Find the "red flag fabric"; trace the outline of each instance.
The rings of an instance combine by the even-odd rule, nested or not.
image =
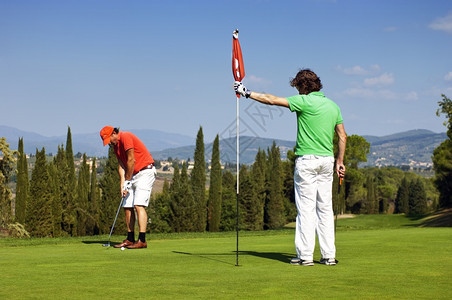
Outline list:
[[[233,48],[232,63],[232,67],[233,75],[236,81],[242,81],[242,80],[245,76],[245,71],[244,67],[242,54],[240,44],[238,38],[238,30],[235,30],[233,34]],[[240,94],[236,96],[240,97]]]

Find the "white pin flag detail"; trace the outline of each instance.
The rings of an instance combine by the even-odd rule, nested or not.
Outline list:
[[[234,79],[237,81],[242,81],[242,80],[245,76],[245,71],[243,62],[243,58],[241,49],[238,37],[238,29],[236,29],[233,33],[233,49],[232,64],[232,68]],[[237,96],[240,97],[240,95]]]

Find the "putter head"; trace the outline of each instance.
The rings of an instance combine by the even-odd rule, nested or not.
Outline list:
[[[104,247],[110,247],[110,243],[106,244],[101,245]]]

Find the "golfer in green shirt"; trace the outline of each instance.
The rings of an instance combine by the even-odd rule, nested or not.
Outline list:
[[[321,92],[322,85],[319,77],[309,69],[301,69],[289,84],[298,90],[299,95],[286,98],[278,97],[273,95],[253,92],[249,90],[240,82],[236,81],[234,85],[235,91],[243,96],[265,104],[286,107],[297,114],[297,137],[295,154],[297,155],[294,174],[295,200],[298,214],[296,220],[295,245],[297,256],[291,260],[291,264],[309,266],[314,266],[313,255],[315,244],[315,236],[317,232],[321,254],[320,264],[333,265],[337,263],[336,256],[334,222],[334,215],[332,205],[332,189],[334,162],[333,145],[334,132],[338,133],[338,153],[336,159],[336,174],[342,178],[345,174],[345,168],[343,161],[346,144],[346,135],[340,110],[338,106]]]

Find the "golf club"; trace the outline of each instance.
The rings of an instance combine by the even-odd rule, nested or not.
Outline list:
[[[341,177],[339,177],[338,190],[338,196],[336,201],[335,224],[335,232],[336,234],[336,229],[338,217],[339,209],[339,203],[341,188],[341,186],[343,178]]]
[[[110,241],[113,230],[118,216],[119,212],[124,200],[124,196],[123,198],[122,196],[120,204],[117,211],[113,224],[110,231],[108,242],[107,244],[103,244],[104,247],[110,247]]]

